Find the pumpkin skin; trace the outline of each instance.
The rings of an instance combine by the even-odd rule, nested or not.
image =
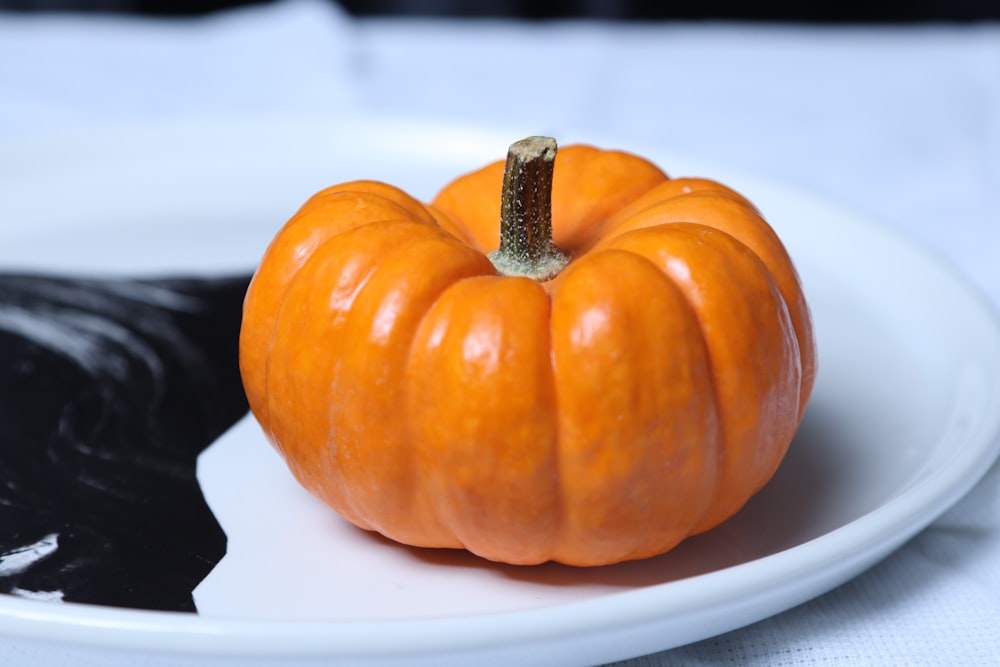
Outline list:
[[[319,191],[288,221],[268,247],[246,294],[239,361],[249,405],[267,437],[304,487],[352,523],[408,545],[466,549],[487,559],[518,565],[555,561],[584,567],[658,555],[731,517],[773,476],[801,421],[816,375],[816,351],[810,316],[795,269],[779,239],[749,201],[720,183],[704,179],[669,178],[651,162],[631,154],[579,145],[562,148],[556,157],[552,191],[552,238],[572,261],[550,281],[500,275],[485,254],[498,247],[503,160],[454,180],[427,206],[387,183],[356,180]]]

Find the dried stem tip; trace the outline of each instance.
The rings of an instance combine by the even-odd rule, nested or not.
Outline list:
[[[551,196],[555,157],[557,150],[556,142],[553,138],[534,136],[516,142],[510,146],[505,167],[501,200],[500,248],[489,257],[497,269],[502,275],[530,277],[537,280],[547,280],[559,272],[568,262],[568,258],[556,248],[552,241]]]

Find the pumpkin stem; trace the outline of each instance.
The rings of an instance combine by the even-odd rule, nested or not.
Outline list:
[[[510,145],[506,162],[501,197],[500,248],[488,257],[500,274],[508,276],[525,276],[541,281],[553,278],[570,260],[553,244],[551,216],[551,191],[557,145],[553,138],[532,136]]]

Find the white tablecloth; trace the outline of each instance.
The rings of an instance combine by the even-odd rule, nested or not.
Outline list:
[[[0,15],[0,140],[148,120],[245,114],[356,114],[370,111],[559,135],[567,130],[648,142],[769,176],[851,206],[935,249],[996,305],[1000,305],[1000,33],[1000,26],[839,28],[744,25],[470,22],[392,19],[357,20],[318,0],[294,0],[205,18],[165,21],[61,15],[33,16]],[[833,665],[978,665],[1000,661],[1000,468],[994,466],[971,494],[903,548],[863,576],[805,605],[727,635],[628,662],[629,667],[686,664]],[[0,639],[0,664],[39,664],[30,647]],[[104,664],[69,652],[45,653],[45,664]]]

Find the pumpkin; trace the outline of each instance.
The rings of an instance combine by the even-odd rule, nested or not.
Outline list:
[[[455,179],[426,206],[393,185],[359,180],[327,188],[306,201],[269,244],[246,295],[240,342],[240,367],[251,411],[300,484],[349,521],[407,545],[465,549],[491,560],[520,565],[554,561],[584,567],[658,555],[733,516],[775,473],[803,416],[817,369],[811,318],[794,266],[777,235],[746,198],[719,183],[702,178],[671,178],[648,160],[626,152],[575,144],[557,151],[552,139],[533,137],[511,145],[507,159]]]

